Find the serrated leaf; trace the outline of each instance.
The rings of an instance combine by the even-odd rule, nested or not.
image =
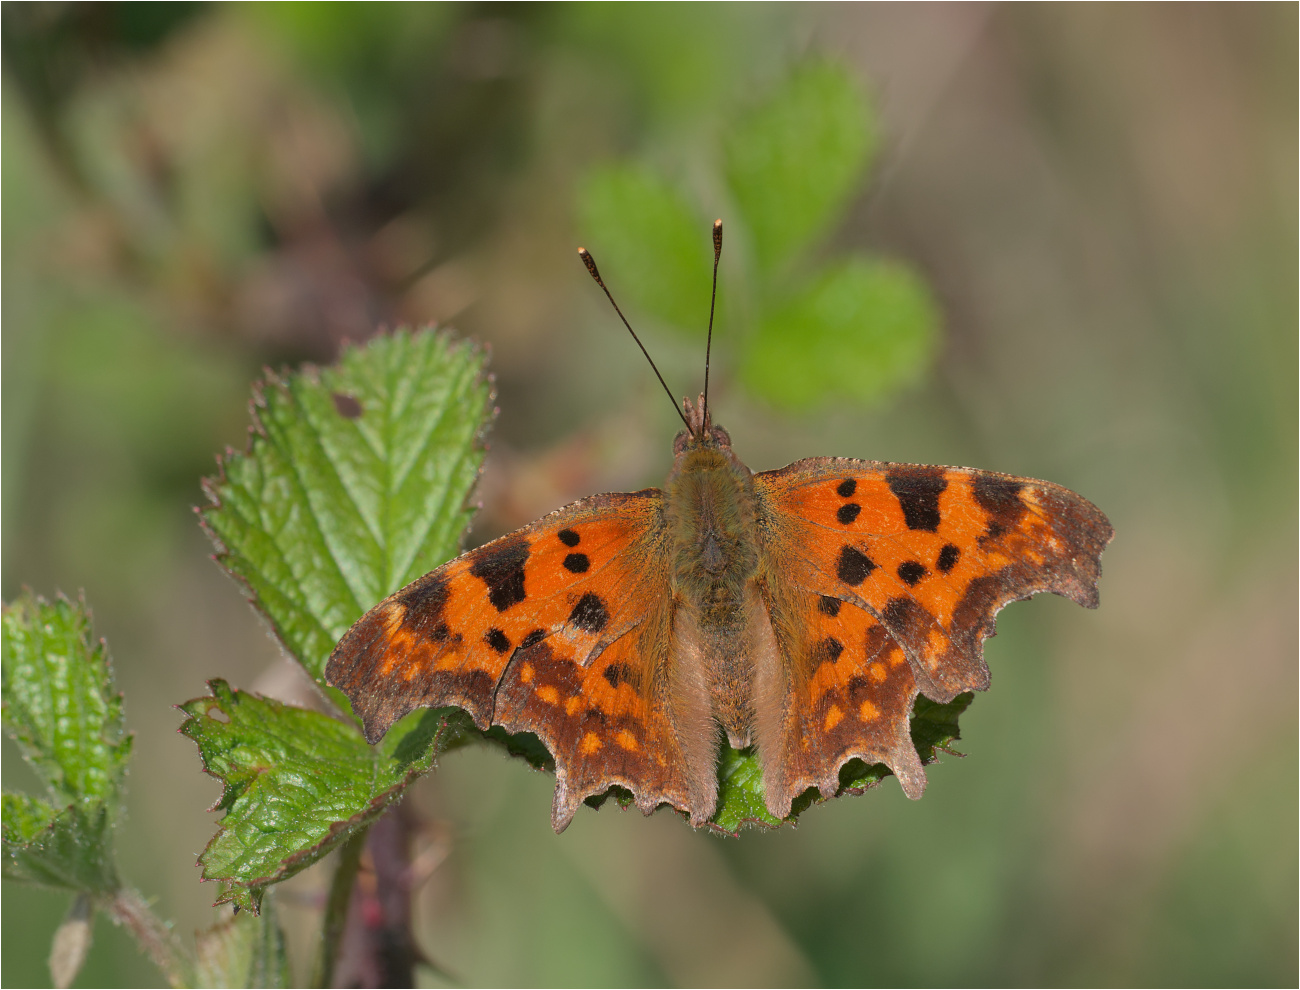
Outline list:
[[[708,311],[711,271],[711,250],[706,225],[680,191],[646,168],[620,165],[597,169],[579,186],[579,206],[584,234],[607,282],[616,288],[617,297],[675,327],[700,332],[704,327]]]
[[[287,956],[283,932],[278,922],[273,898],[265,898],[260,913],[241,910],[225,921],[196,935],[197,956],[195,985],[203,987],[233,988],[238,987],[259,988],[286,987],[294,985]]]
[[[860,183],[877,144],[877,127],[873,110],[848,70],[834,63],[815,60],[798,67],[768,100],[740,118],[725,140],[725,166],[729,184],[751,236],[756,259],[765,273],[777,269],[809,245],[841,213]]]
[[[253,398],[254,430],[247,453],[227,453],[220,476],[204,484],[213,504],[203,511],[203,522],[217,544],[219,561],[242,580],[286,647],[319,682],[326,660],[338,639],[371,605],[454,555],[472,514],[465,502],[478,476],[483,454],[481,438],[491,416],[492,389],[482,350],[441,332],[398,330],[344,351],[337,365],[268,379]],[[347,710],[342,694],[327,690]]]
[[[738,751],[724,744],[720,760],[718,808],[709,824],[716,830],[734,835],[744,826],[778,826],[783,823],[769,813],[765,804],[761,770],[757,754],[752,748]],[[973,701],[973,693],[967,692],[942,705],[919,694],[915,700],[910,723],[911,737],[923,764],[933,764],[938,749],[959,738],[958,718]],[[847,793],[859,794],[893,774],[885,764],[868,764],[855,758],[840,768],[836,798]],[[815,789],[809,789],[794,801],[790,816],[784,821],[794,821],[808,808],[825,800]]]
[[[188,717],[179,730],[198,744],[205,770],[223,782],[223,794],[213,809],[225,812],[217,832],[199,857],[204,879],[231,883],[218,900],[258,910],[262,889],[306,868],[380,815],[413,778],[431,769],[445,721],[443,711],[419,710],[396,724],[376,747],[368,745],[354,727],[314,711],[297,708],[230,688],[223,680],[208,682],[212,693],[180,706]]]
[[[26,591],[3,610],[3,641],[0,652],[3,687],[3,725],[48,788],[55,806],[74,803],[87,807],[117,804],[132,740],[123,732],[121,695],[115,691],[106,646],[93,640],[90,617],[84,603],[73,603],[61,595],[51,603]]]
[[[115,691],[106,646],[93,640],[89,613],[83,603],[74,603],[61,596],[51,603],[26,591],[4,610],[0,665],[3,676],[3,725],[48,789],[48,799],[6,792],[1,798],[3,817],[3,873],[6,878],[81,891],[110,892],[119,886],[110,840],[132,739],[123,732],[121,695]]]
[[[844,398],[868,404],[921,377],[938,346],[938,311],[924,283],[911,271],[898,263],[855,256],[826,270],[807,288],[767,312],[745,356],[741,374],[748,388],[771,403],[801,411]]]
[[[21,794],[6,793],[1,796],[3,825],[2,860],[4,878],[51,887],[100,893],[112,892],[120,886],[112,853],[112,818],[107,804],[72,804],[60,810],[40,799]]]

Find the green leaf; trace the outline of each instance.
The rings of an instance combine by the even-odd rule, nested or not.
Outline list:
[[[804,290],[766,313],[744,359],[741,376],[752,392],[777,405],[801,411],[844,398],[868,404],[919,378],[927,367],[938,345],[938,311],[924,283],[912,271],[896,263],[856,256],[829,268]]]
[[[605,281],[614,289],[616,299],[626,299],[636,308],[675,326],[698,334],[705,326],[708,312],[712,258],[708,223],[702,221],[683,194],[648,169],[632,166],[614,166],[595,170],[580,187],[581,225]]]
[[[47,787],[56,806],[74,802],[86,807],[117,804],[131,747],[131,737],[123,733],[121,695],[115,691],[106,646],[93,641],[90,617],[84,603],[73,603],[61,595],[52,603],[26,592],[3,610],[3,642],[0,653],[3,687],[3,724]]]
[[[196,935],[197,956],[195,986],[267,988],[293,986],[283,932],[278,922],[273,898],[265,898],[260,913],[241,910],[222,923]]]
[[[110,892],[119,886],[110,840],[132,741],[123,731],[121,695],[115,691],[106,646],[93,640],[89,613],[83,603],[74,603],[61,596],[52,603],[26,592],[4,609],[0,665],[3,673],[3,725],[48,789],[48,799],[9,793],[3,794],[3,874],[6,878],[81,891]]]
[[[343,352],[338,365],[269,379],[254,395],[254,431],[247,453],[227,453],[220,476],[204,483],[212,505],[203,511],[203,522],[219,548],[218,560],[243,582],[285,646],[320,682],[324,665],[337,640],[374,603],[455,555],[472,513],[465,503],[483,463],[481,438],[493,414],[491,379],[485,375],[484,351],[441,332],[399,330]],[[330,688],[330,696],[347,710],[344,696]]]
[[[833,62],[813,61],[798,67],[770,99],[742,117],[725,140],[725,167],[730,186],[752,238],[755,255],[763,272],[771,272],[802,251],[842,212],[858,186],[877,145],[876,121],[871,106],[848,71]]]
[[[419,710],[396,724],[376,747],[369,746],[354,727],[320,713],[294,707],[230,688],[223,680],[208,682],[212,693],[179,706],[188,716],[179,730],[198,744],[205,770],[222,781],[224,791],[214,808],[225,812],[217,832],[199,857],[203,879],[230,883],[219,899],[257,910],[264,887],[298,873],[377,818],[414,778],[431,768],[443,734],[445,711]]]
[[[724,744],[720,764],[718,809],[710,823],[717,830],[734,835],[744,826],[777,826],[782,823],[768,812],[765,805],[761,771],[756,752],[751,748],[739,752]],[[912,740],[923,764],[932,764],[948,743],[959,738],[958,718],[973,701],[973,693],[966,692],[944,705],[919,695],[914,703],[910,726]],[[836,798],[847,793],[860,794],[893,774],[885,764],[868,764],[855,758],[841,767]],[[788,821],[793,821],[808,808],[825,800],[815,789],[809,789],[794,802]]]
[[[22,794],[4,793],[0,798],[0,812],[3,818],[2,864],[4,878],[58,888],[108,894],[120,886],[112,851],[112,817],[107,804],[89,805],[72,804],[60,810],[45,801]]]

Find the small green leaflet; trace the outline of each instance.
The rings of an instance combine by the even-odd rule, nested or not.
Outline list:
[[[8,879],[77,891],[112,892],[120,886],[112,848],[112,818],[106,804],[86,806],[73,804],[59,810],[46,801],[23,794],[4,793],[0,800],[3,804],[3,877]]]
[[[748,392],[766,402],[796,412],[847,401],[868,406],[917,381],[932,361],[939,344],[939,313],[925,282],[901,263],[855,253],[826,258],[816,248],[843,218],[870,171],[878,143],[876,113],[849,70],[833,61],[811,59],[798,64],[768,94],[737,112],[719,131],[718,175],[706,176],[696,163],[660,169],[646,161],[600,166],[588,175],[578,191],[583,234],[616,295],[665,324],[701,338],[706,324],[711,264],[707,226],[719,213],[727,221],[716,324],[720,344]]]
[[[45,797],[5,793],[3,797],[3,869],[6,878],[78,890],[109,892],[120,886],[111,848],[111,832],[120,800],[122,783],[131,748],[131,737],[123,732],[121,696],[115,690],[106,647],[93,639],[90,617],[85,605],[60,596],[52,603],[26,592],[3,609],[3,725],[47,788]]]
[[[378,746],[370,747],[355,728],[328,716],[235,690],[220,679],[209,682],[210,694],[179,706],[188,717],[179,730],[198,744],[205,770],[222,781],[224,792],[214,808],[225,813],[217,832],[199,857],[204,879],[228,882],[217,903],[228,901],[257,911],[265,887],[290,877],[320,859],[350,835],[375,820],[412,780],[432,767],[445,721],[442,712],[416,711],[393,727]]]
[[[828,267],[803,288],[773,306],[763,316],[742,364],[741,377],[753,391],[792,409],[811,409],[835,395],[867,406],[899,387],[920,380],[938,348],[938,311],[925,285],[910,269],[894,262],[855,255]]]
[[[857,188],[872,159],[877,142],[874,111],[847,69],[831,61],[811,60],[797,67],[772,96],[743,115],[725,138],[725,166],[730,188],[749,230],[760,271],[765,278],[791,261],[827,230]]]
[[[220,924],[196,935],[197,960],[194,986],[205,987],[234,987],[267,988],[294,986],[286,951],[285,940],[276,915],[273,898],[263,898],[260,912],[240,911]]]
[[[694,205],[682,192],[647,168],[615,165],[596,170],[584,184],[581,202],[582,229],[599,240],[593,247],[598,260],[608,257],[617,268],[610,268],[631,275],[616,282],[616,298],[626,298],[637,308],[676,328],[702,329],[707,313],[712,265],[712,251],[705,224]]]

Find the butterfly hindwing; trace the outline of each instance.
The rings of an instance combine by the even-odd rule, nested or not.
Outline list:
[[[796,573],[807,590],[867,609],[906,652],[921,692],[943,703],[963,691],[986,689],[990,677],[982,656],[982,640],[993,633],[995,613],[1008,602],[1051,591],[1096,608],[1100,555],[1114,532],[1103,514],[1084,498],[1051,483],[970,469],[870,462],[844,458],[812,458],[754,476],[755,486],[773,535],[769,552],[785,558],[783,572]]]
[[[457,706],[466,710],[481,730],[497,724],[511,732],[533,731],[550,750],[557,764],[555,827],[565,826],[582,799],[616,784],[630,789],[647,812],[665,800],[682,808],[685,792],[676,775],[675,743],[658,706],[653,705],[656,655],[666,651],[669,620],[661,494],[656,490],[587,498],[441,566],[375,606],[339,643],[326,666],[327,681],[347,693],[370,741],[377,741],[396,720],[415,708]]]
[[[666,614],[650,614],[645,622],[613,641],[584,666],[572,646],[556,636],[516,653],[498,688],[496,721],[509,732],[534,732],[556,759],[556,782],[552,818],[556,832],[564,829],[583,800],[618,786],[630,791],[639,809],[648,814],[664,801],[682,810],[689,810],[689,795],[676,738],[662,704],[657,703],[656,669],[644,661],[666,647]]]
[[[840,767],[854,758],[889,765],[910,797],[919,797],[925,786],[925,774],[910,736],[910,714],[917,690],[912,670],[900,646],[871,613],[834,597],[820,595],[798,586],[798,575],[769,575],[768,606],[784,676],[779,690],[755,693],[756,726],[768,811],[781,819],[789,814],[793,800],[811,786],[828,798],[838,791]]]

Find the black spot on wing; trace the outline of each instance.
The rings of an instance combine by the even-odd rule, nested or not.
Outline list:
[[[512,644],[509,639],[500,629],[495,628],[491,628],[484,634],[484,642],[499,654],[503,654],[510,649]]]
[[[856,503],[847,503],[838,508],[836,515],[839,522],[844,525],[849,525],[855,521],[861,511],[861,506]]]
[[[906,561],[898,566],[897,571],[898,577],[909,586],[914,586],[926,575],[926,569],[923,565],[916,561]]]
[[[842,549],[837,563],[837,575],[841,581],[851,586],[856,586],[862,583],[878,566],[867,556],[852,546],[845,545]]]
[[[844,651],[844,645],[834,637],[826,637],[814,645],[811,658],[816,666],[822,663],[834,663]]]
[[[961,556],[960,550],[956,545],[949,543],[942,548],[938,557],[937,564],[938,569],[944,573],[948,573],[955,567]]]
[[[990,516],[987,531],[987,536],[996,538],[1014,527],[1026,510],[1026,506],[1019,496],[1024,486],[1021,482],[991,474],[980,474],[975,475],[972,492],[977,502]]]
[[[836,490],[841,497],[848,498],[855,493],[857,484],[856,479],[848,478],[840,482]]]
[[[891,491],[899,501],[908,529],[935,532],[940,524],[939,497],[948,485],[941,469],[924,467],[920,468],[894,468],[887,473],[886,479]]]
[[[522,640],[519,649],[524,650],[532,648],[545,639],[547,634],[545,630],[541,629],[534,629],[527,634]]]
[[[580,541],[580,537],[578,533],[571,529],[566,528],[559,531],[558,537],[563,544],[569,547],[573,547],[578,545]]]
[[[613,689],[617,688],[620,684],[629,683],[635,687],[637,678],[634,672],[625,665],[616,663],[608,665],[601,673]]]
[[[563,562],[563,566],[572,573],[584,573],[590,568],[590,561],[588,557],[585,553],[571,553],[566,556]]]
[[[489,591],[489,599],[498,612],[503,612],[526,598],[524,583],[524,568],[529,556],[529,546],[525,539],[520,538],[489,545],[476,552],[474,561],[470,568],[470,573],[484,581]]]
[[[608,621],[608,614],[600,597],[590,592],[583,595],[574,607],[569,618],[570,622],[587,632],[598,633],[604,628]]]
[[[901,596],[890,599],[882,613],[888,632],[898,641],[915,644],[919,638],[923,638],[934,623],[933,616],[921,605],[910,597]]]
[[[427,612],[440,616],[448,596],[446,582],[438,572],[432,572],[419,579],[398,593],[396,600],[409,612]]]
[[[402,627],[419,636],[429,636],[439,641],[447,639],[447,630],[442,616],[448,595],[446,580],[437,571],[426,575],[398,593],[396,600],[404,609]],[[440,629],[443,635],[439,638],[438,633]]]
[[[825,596],[819,596],[818,608],[823,614],[834,617],[839,614],[842,604],[840,600],[833,597]]]

